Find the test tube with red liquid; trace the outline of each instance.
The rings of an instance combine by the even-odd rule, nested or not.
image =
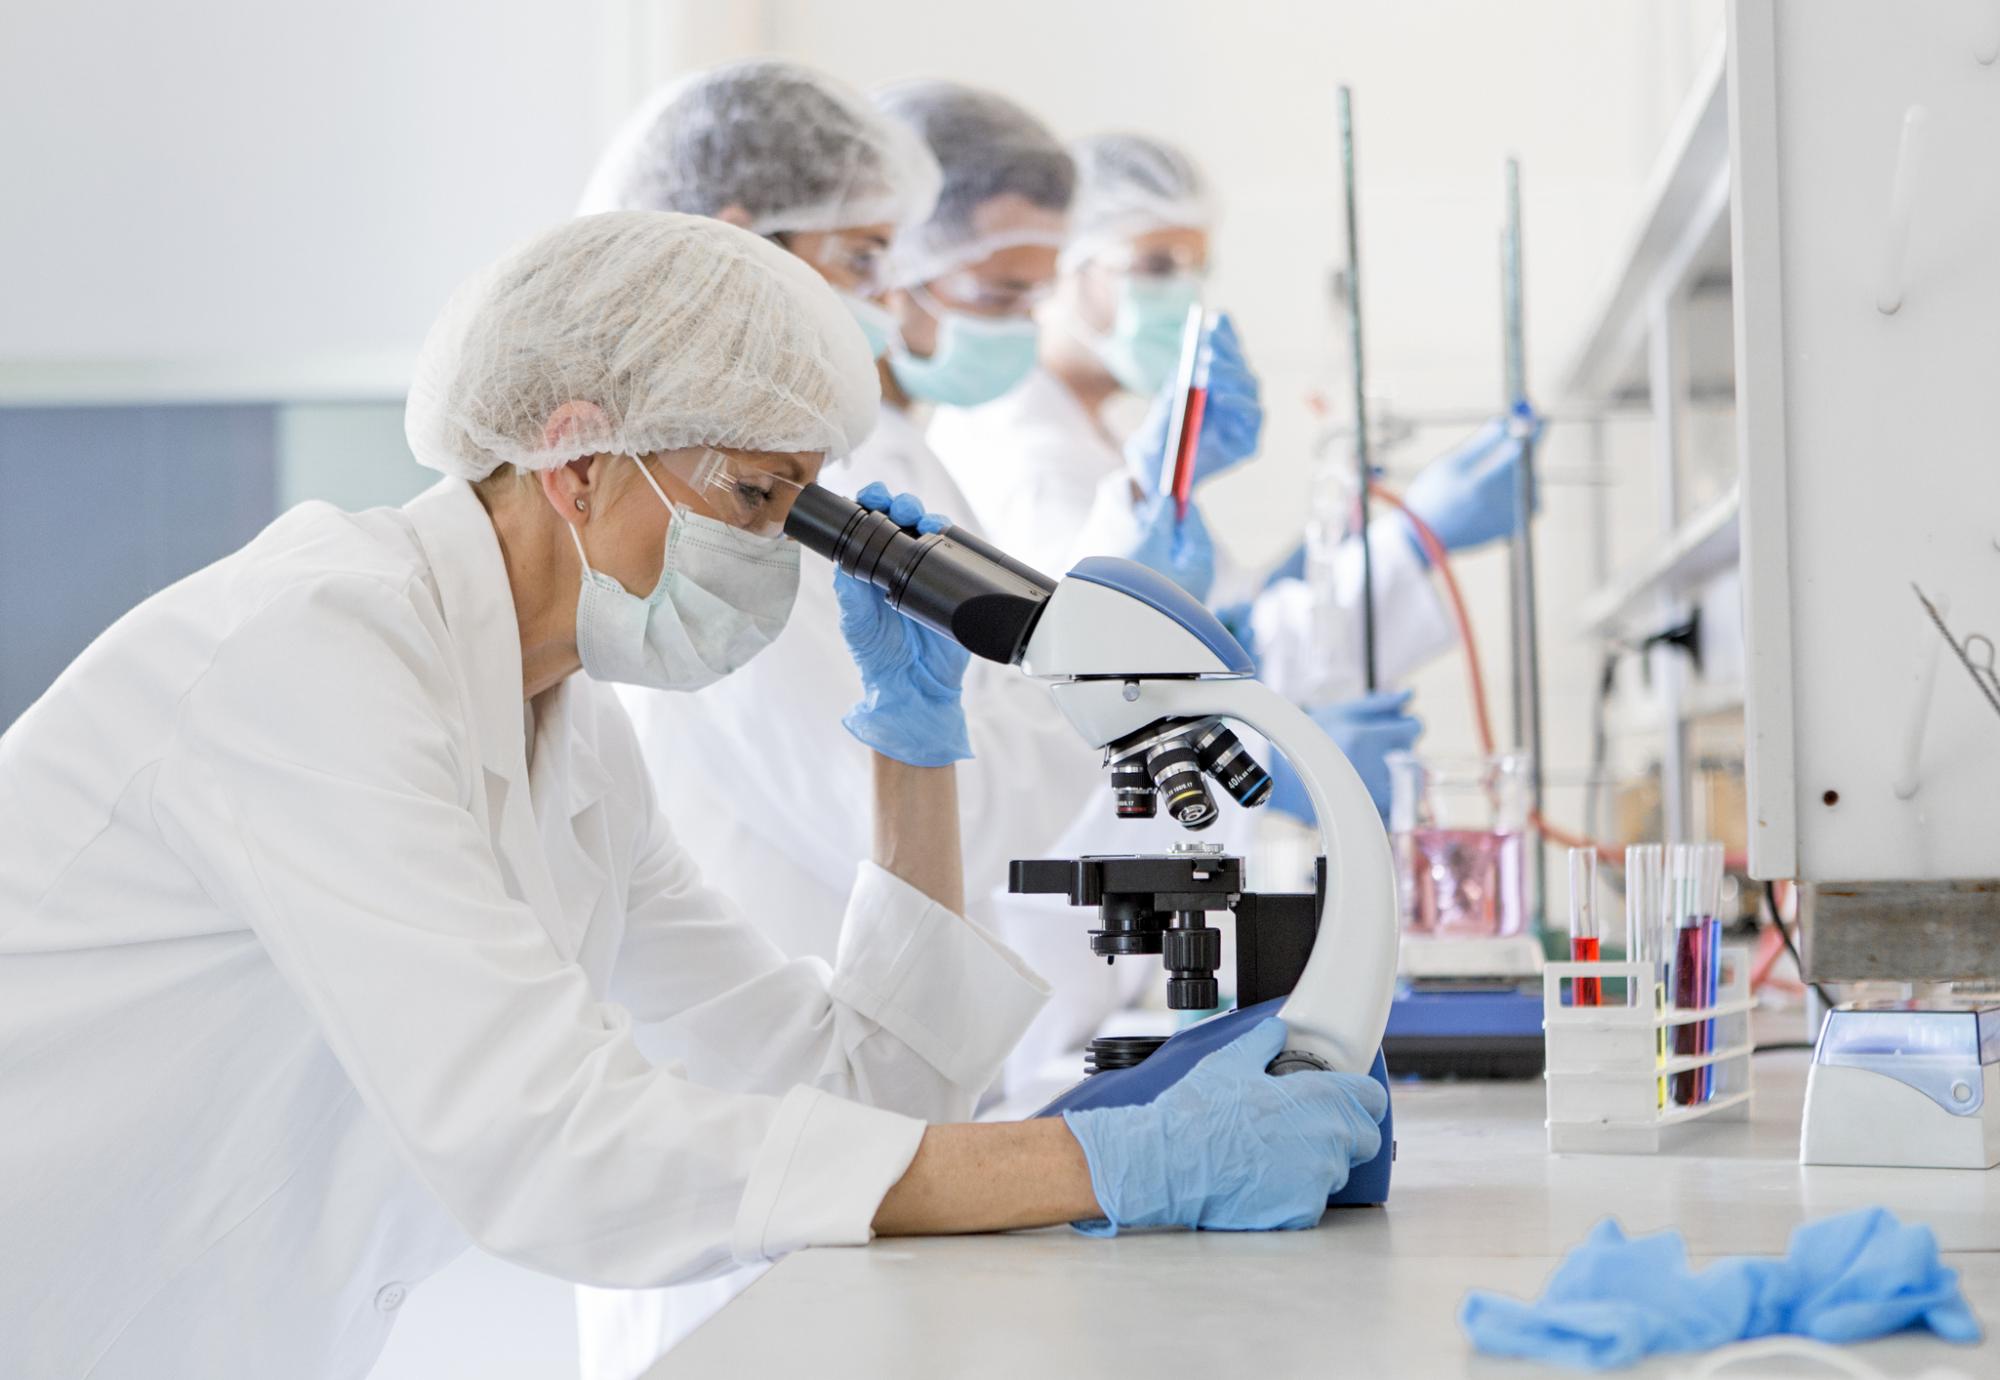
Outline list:
[[[1158,494],[1173,497],[1177,522],[1184,521],[1190,504],[1197,456],[1209,385],[1211,352],[1206,337],[1207,314],[1199,302],[1190,308],[1184,327],[1175,394],[1179,402],[1169,420],[1168,434],[1163,449]]]
[[[1570,894],[1570,956],[1573,961],[1597,963],[1601,956],[1601,934],[1596,906],[1597,858],[1594,848],[1571,848],[1568,855]],[[1595,977],[1577,977],[1572,980],[1572,1005],[1579,1007],[1596,1007],[1602,1004],[1601,978]]]

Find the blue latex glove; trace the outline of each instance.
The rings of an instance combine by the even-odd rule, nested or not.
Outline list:
[[[1138,544],[1124,555],[1176,582],[1197,601],[1205,601],[1215,581],[1215,559],[1213,545],[1198,507],[1190,503],[1184,523],[1176,520],[1176,506],[1171,497],[1155,497],[1144,500],[1136,515],[1140,525]]]
[[[842,633],[861,676],[865,696],[841,721],[852,735],[880,754],[915,766],[941,766],[973,756],[961,699],[962,680],[971,656],[964,648],[892,610],[880,589],[836,569],[835,584]],[[887,514],[901,526],[930,534],[951,525],[947,519],[925,511],[920,500],[909,493],[892,497],[882,483],[870,483],[855,496],[860,506]]]
[[[1184,1077],[1147,1104],[1064,1112],[1065,1122],[1083,1149],[1104,1219],[1076,1225],[1089,1234],[1114,1235],[1120,1228],[1169,1225],[1216,1230],[1300,1229],[1314,1226],[1354,1165],[1369,1162],[1380,1149],[1379,1122],[1388,1106],[1385,1091],[1367,1075],[1314,1071],[1272,1077],[1264,1069],[1285,1047],[1285,1024],[1273,1016],[1204,1058]]]
[[[1699,1351],[1772,1334],[1799,1334],[1827,1343],[1847,1343],[1922,1325],[1949,1341],[1977,1342],[1982,1331],[1959,1290],[1956,1271],[1943,1266],[1930,1228],[1903,1224],[1884,1208],[1868,1208],[1803,1225],[1794,1232],[1784,1259],[1738,1257],[1722,1260],[1695,1274],[1687,1265],[1685,1243],[1676,1231],[1628,1240],[1614,1222],[1604,1221],[1556,1268],[1541,1299],[1531,1303],[1477,1290],[1461,1306],[1460,1324],[1480,1351],[1586,1368],[1625,1366],[1654,1353]]]
[[[1201,483],[1248,459],[1257,449],[1263,417],[1258,382],[1247,366],[1230,317],[1223,313],[1209,330],[1206,347],[1210,353],[1208,393],[1195,460],[1194,481]],[[1158,490],[1170,418],[1184,400],[1171,382],[1155,397],[1144,421],[1128,440],[1123,452],[1141,488],[1150,495]]]
[[[1403,501],[1434,531],[1449,551],[1468,550],[1511,535],[1515,532],[1515,486],[1526,443],[1539,438],[1543,422],[1523,404],[1511,416],[1494,419],[1460,447],[1428,464],[1409,485]]]
[[[1307,711],[1342,751],[1359,773],[1379,813],[1386,818],[1389,809],[1391,780],[1386,758],[1389,752],[1412,749],[1422,731],[1421,721],[1406,712],[1412,694],[1411,690],[1378,693]],[[1310,826],[1316,819],[1301,778],[1281,756],[1272,760],[1273,791],[1268,803]]]

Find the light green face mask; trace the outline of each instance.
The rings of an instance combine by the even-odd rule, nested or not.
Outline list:
[[[839,294],[844,304],[860,326],[869,345],[872,357],[879,358],[889,350],[892,345],[899,342],[899,334],[895,318],[889,310],[879,304],[853,294],[844,292]]]
[[[987,318],[947,308],[919,289],[910,291],[937,322],[936,344],[930,357],[919,357],[894,347],[888,359],[897,382],[912,397],[948,406],[972,407],[1000,398],[1027,377],[1036,364],[1038,339],[1035,323],[1027,318]]]
[[[1151,396],[1172,381],[1179,361],[1183,333],[1190,308],[1200,299],[1200,279],[1185,273],[1166,277],[1125,275],[1120,278],[1113,324],[1109,332],[1088,338],[1086,343],[1120,386],[1137,395]]]

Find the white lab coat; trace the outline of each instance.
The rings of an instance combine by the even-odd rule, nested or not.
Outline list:
[[[697,870],[656,811],[626,718],[607,691],[577,676],[547,695],[526,738],[516,623],[494,530],[468,485],[449,479],[403,508],[348,515],[318,504],[292,510],[247,547],[147,601],[98,639],[0,740],[0,1344],[0,1376],[358,1379],[369,1371],[408,1290],[472,1243],[534,1269],[609,1285],[657,1285],[812,1244],[863,1243],[880,1197],[909,1164],[927,1117],[963,1117],[1041,1000],[1042,986],[1001,944],[877,869],[861,866],[834,965],[785,959]],[[633,1018],[649,1020],[686,1077],[649,1065],[630,1035]]]
[[[1119,446],[1067,388],[1039,367],[1019,387],[996,401],[971,409],[940,408],[925,436],[968,500],[987,538],[1032,564],[1059,574],[1081,556],[1129,551],[1137,540],[1127,468]],[[1247,598],[1261,680],[1296,702],[1310,706],[1337,702],[1363,693],[1360,544],[1351,542],[1339,554],[1333,574],[1331,602],[1315,597],[1303,580],[1278,580],[1261,590],[1218,549],[1217,605]],[[1452,645],[1455,630],[1399,517],[1388,516],[1371,527],[1378,677],[1391,686]]]
[[[793,955],[830,954],[839,936],[847,879],[871,847],[872,754],[839,725],[861,696],[860,679],[840,632],[830,564],[807,552],[796,607],[784,631],[758,658],[729,678],[690,696],[621,688],[664,808],[678,836],[695,854],[742,883],[735,893],[782,949]],[[1111,809],[1100,760],[1061,716],[1044,687],[1013,668],[973,659],[963,692],[974,758],[957,766],[969,914],[991,920],[1003,901],[1008,862],[1049,854],[1081,809]],[[717,1280],[660,1291],[578,1290],[583,1380],[629,1380],[755,1278],[754,1267]],[[1043,906],[1032,923],[1013,925],[1005,941],[1049,981],[1053,995],[1035,1031],[1054,1025],[1054,1034],[1029,1037],[1031,1048],[1068,1038],[1072,1025],[1117,1008],[1148,974],[1142,963],[1111,970],[1087,952],[1087,913]],[[828,486],[849,494],[876,480],[977,531],[967,503],[905,414],[885,405],[874,431],[847,461],[821,476]],[[798,846],[773,851],[764,840],[772,834],[798,840]]]

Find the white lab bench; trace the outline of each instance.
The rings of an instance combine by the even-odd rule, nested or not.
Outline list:
[[[1517,1376],[1535,1367],[1475,1356],[1455,1323],[1460,1299],[1473,1286],[1533,1297],[1559,1259],[1601,1218],[1614,1214],[1630,1233],[1679,1228],[1696,1257],[1780,1253],[1800,1221],[1875,1203],[1932,1227],[1989,1334],[2000,1327],[2000,1176],[1990,1172],[1801,1167],[1795,1157],[1807,1054],[1777,1051],[1757,1058],[1754,1118],[1699,1128],[1657,1156],[1548,1155],[1540,1083],[1399,1085],[1396,1091],[1398,1158],[1389,1205],[1332,1211],[1315,1231],[1262,1234],[1144,1232],[1101,1241],[1061,1229],[994,1236],[881,1241],[865,1249],[808,1250],[782,1261],[648,1373],[646,1380],[727,1375],[846,1377],[1078,1377],[1357,1376]],[[2000,1339],[1962,1348],[1914,1334],[1863,1345],[1856,1355],[1892,1375],[2000,1375]],[[1685,1356],[1619,1373],[1663,1378],[1689,1369]],[[1727,1371],[1734,1374],[1827,1374],[1818,1367]]]

